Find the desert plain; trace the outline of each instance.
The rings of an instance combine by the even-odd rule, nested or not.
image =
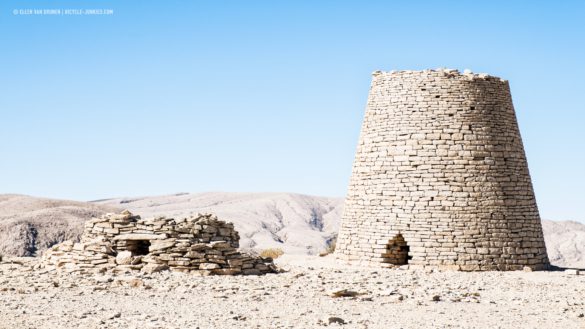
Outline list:
[[[365,328],[585,328],[585,276],[562,270],[541,272],[464,272],[412,269],[405,266],[395,269],[361,268],[338,263],[332,256],[284,256],[275,261],[283,272],[261,276],[201,276],[167,271],[150,274],[131,274],[83,276],[50,274],[31,270],[34,258],[14,258],[3,262],[0,267],[0,328],[320,328],[324,327]]]

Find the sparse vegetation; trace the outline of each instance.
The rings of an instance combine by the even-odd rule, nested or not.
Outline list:
[[[284,254],[283,250],[279,248],[270,248],[263,250],[260,254],[261,257],[266,258],[270,258],[275,259]]]
[[[335,237],[333,238],[327,242],[327,246],[325,250],[318,255],[321,257],[323,257],[333,253],[335,251],[336,245],[337,237]]]

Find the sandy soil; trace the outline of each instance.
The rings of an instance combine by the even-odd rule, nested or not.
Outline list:
[[[150,275],[100,275],[93,277],[58,276],[30,271],[27,266],[3,263],[0,267],[0,328],[318,328],[322,327],[369,328],[585,328],[585,276],[558,272],[496,272],[470,273],[404,269],[362,269],[338,264],[330,257],[291,256],[280,259],[277,263],[287,272],[263,276],[207,277],[167,272]],[[332,293],[345,289],[348,297],[333,297]]]

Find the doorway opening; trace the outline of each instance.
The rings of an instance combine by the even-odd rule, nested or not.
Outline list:
[[[146,255],[149,253],[150,241],[148,240],[127,240],[126,243],[125,249],[131,252],[133,257],[134,256],[139,256]]]
[[[385,253],[382,253],[383,263],[387,263],[395,265],[406,265],[411,258],[412,260],[412,256],[409,256],[410,249],[402,234],[398,234],[387,242]]]

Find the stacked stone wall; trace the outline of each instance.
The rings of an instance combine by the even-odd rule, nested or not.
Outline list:
[[[396,256],[399,251],[393,245],[393,240],[400,234],[407,246],[408,265],[445,266],[463,270],[516,270],[527,266],[536,269],[548,268],[548,262],[539,215],[510,93],[508,82],[499,78],[483,74],[461,73],[455,70],[426,70],[420,71],[374,72],[365,115],[355,158],[336,249],[336,256],[349,262],[378,266],[399,265]]]
[[[232,223],[221,221],[212,215],[200,215],[188,218],[177,219],[161,217],[145,221],[127,211],[120,214],[110,214],[86,222],[85,229],[80,242],[66,241],[49,249],[43,256],[41,268],[72,273],[144,271],[149,273],[166,269],[183,272],[195,272],[200,274],[245,275],[270,273],[276,271],[272,260],[240,253],[237,249],[239,245],[239,236]]]

